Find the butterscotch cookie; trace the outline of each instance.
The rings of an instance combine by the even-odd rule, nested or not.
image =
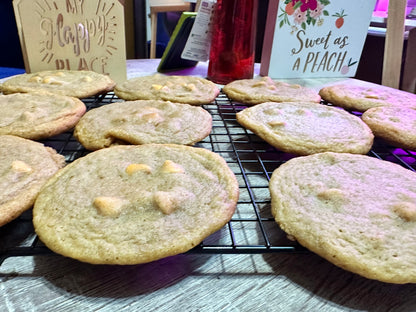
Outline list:
[[[208,104],[215,100],[220,91],[218,87],[212,82],[203,78],[191,76],[173,76],[158,74],[155,75],[132,78],[116,86],[114,91],[119,98],[127,100],[163,100],[194,105]]]
[[[64,157],[58,154],[52,148],[46,147],[43,144],[15,136],[5,135],[0,135],[0,226],[12,221],[25,211],[31,208],[41,188],[51,176],[55,174],[65,163]]]
[[[47,93],[15,93],[17,94],[0,95],[0,135],[8,134],[36,140],[50,137],[71,129],[74,127],[86,110],[85,104],[77,98],[70,97]]]
[[[38,92],[43,91],[52,93],[80,98],[84,98],[103,93],[113,90],[115,83],[109,76],[91,71],[59,70],[53,70],[49,71],[43,71],[35,73],[16,75],[5,81],[2,85],[2,92],[5,94],[15,93]]]
[[[340,267],[368,278],[390,283],[416,283],[416,277],[416,208],[416,173],[392,163],[363,155],[328,153],[322,153],[309,156],[294,158],[279,167],[273,172],[270,185],[272,212],[277,222],[284,231],[302,245],[336,265]]]
[[[205,149],[179,145],[146,144],[137,146],[117,146],[93,152],[73,162],[63,169],[46,184],[36,201],[33,212],[34,227],[41,240],[52,250],[63,255],[94,264],[134,264],[148,262],[187,251],[200,243],[204,238],[222,228],[231,218],[235,210],[239,192],[238,183],[235,176],[226,163],[219,155]]]
[[[360,118],[349,113],[341,109],[315,103],[303,103],[287,102],[283,103],[267,102],[247,108],[237,113],[236,117],[238,122],[243,126],[256,134],[271,145],[284,152],[305,155],[328,151],[361,154],[365,154],[371,149],[374,137],[370,129]]]
[[[212,128],[212,117],[207,111],[200,107],[184,104],[165,101],[149,100],[133,101],[119,102],[107,105],[91,110],[83,116],[75,128],[74,135],[84,147],[90,150],[95,150],[107,147],[116,144],[132,144],[167,143],[188,145],[192,145],[208,136]]]
[[[416,94],[411,94],[411,93],[388,87],[380,85],[374,85],[370,87],[353,85],[338,84],[322,88],[319,93],[324,100],[334,105],[342,107],[348,110],[355,110],[361,112],[363,112],[372,107],[388,106],[403,107],[401,106],[412,107],[416,107]]]
[[[296,84],[292,84],[273,80],[269,77],[262,77],[260,78],[237,80],[230,83],[224,86],[223,91],[230,99],[244,104],[251,105],[267,102],[320,102],[321,98],[316,91]]]
[[[416,107],[412,108],[400,107],[378,107],[376,108],[372,108],[366,111],[362,115],[362,119],[371,129],[375,136],[383,139],[393,145],[398,147],[416,150]]]

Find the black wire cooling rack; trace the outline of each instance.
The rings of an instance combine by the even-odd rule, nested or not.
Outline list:
[[[213,127],[210,135],[195,146],[208,149],[217,153],[223,157],[236,176],[239,183],[240,195],[236,212],[233,217],[224,228],[209,237],[189,252],[194,253],[252,253],[305,252],[306,250],[298,244],[288,239],[285,233],[277,226],[270,212],[270,194],[268,188],[269,180],[274,170],[295,155],[284,153],[275,149],[258,137],[238,124],[235,117],[237,113],[246,107],[230,101],[222,92],[213,103],[203,107],[211,113],[213,120]],[[16,220],[0,228],[0,264],[9,257],[54,254],[40,242],[33,229],[31,211],[27,211]],[[416,171],[416,152],[395,148],[377,139],[368,155],[399,164],[411,170]],[[68,163],[89,153],[76,141],[70,131],[41,142],[52,147],[65,157]],[[112,93],[83,100],[88,109],[115,102],[120,100]]]

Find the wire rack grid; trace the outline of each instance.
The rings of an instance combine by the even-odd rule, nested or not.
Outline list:
[[[223,157],[236,176],[239,183],[240,196],[235,214],[225,227],[207,238],[188,253],[276,253],[307,252],[307,250],[295,242],[287,238],[286,234],[279,228],[270,212],[270,195],[268,187],[270,178],[274,170],[282,164],[296,155],[281,152],[268,144],[251,132],[240,126],[236,120],[236,113],[244,109],[243,105],[231,101],[221,92],[214,102],[203,106],[212,115],[213,125],[211,133],[207,138],[196,144],[196,147],[205,148],[217,153]],[[0,265],[7,257],[53,254],[37,237],[33,229],[31,211],[27,211],[16,220],[0,228]],[[416,152],[395,148],[380,141],[376,140],[369,155],[396,163],[416,172]],[[52,147],[65,157],[68,163],[89,153],[76,140],[70,131],[41,142],[46,145]],[[120,101],[113,92],[83,100],[88,109]]]

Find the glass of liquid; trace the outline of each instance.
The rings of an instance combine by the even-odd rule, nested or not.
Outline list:
[[[208,79],[219,84],[226,84],[232,81],[240,79],[248,79],[253,78],[254,70],[255,54],[256,32],[257,18],[258,0],[217,0],[217,3],[213,18],[212,38],[211,45],[208,69]]]

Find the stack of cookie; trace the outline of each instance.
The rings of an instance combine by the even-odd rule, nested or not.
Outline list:
[[[200,105],[212,102],[219,93],[218,87],[207,80],[195,77],[167,76],[158,75],[130,80],[117,86],[115,93],[124,100],[86,111],[86,106],[78,99],[111,91],[115,85],[108,77],[91,72],[49,71],[13,77],[3,84],[0,108],[4,113],[0,120],[0,154],[5,161],[0,166],[2,190],[7,190],[5,194],[0,194],[0,226],[8,222],[33,205],[33,221],[36,233],[52,251],[89,263],[132,264],[147,262],[184,252],[199,244],[202,240],[225,225],[235,212],[239,191],[238,183],[235,176],[223,158],[210,151],[185,145],[192,145],[208,136],[212,128],[212,116]],[[63,156],[33,140],[47,138],[74,128],[74,135],[85,148],[94,151],[62,168],[65,163]]]
[[[362,119],[371,129],[376,137],[382,138],[393,146],[415,150],[416,148],[416,95],[396,89],[383,86],[366,87],[339,84],[326,87],[320,90],[320,94],[325,101],[349,110],[353,110],[363,112]]]
[[[46,71],[37,73],[14,76],[2,84],[1,90],[4,95],[0,95],[0,156],[2,160],[0,164],[0,226],[12,221],[25,211],[32,207],[43,185],[61,168],[65,165],[64,157],[51,148],[32,140],[45,139],[72,129],[87,110],[80,98],[86,97],[111,90],[115,84],[109,77],[92,72],[56,71]]]
[[[126,144],[172,143],[174,144],[193,145],[208,136],[212,129],[212,116],[200,105],[211,103],[220,92],[218,88],[214,83],[202,78],[187,76],[170,76],[157,74],[157,75],[133,78],[117,85],[114,91],[119,98],[127,102],[114,103],[89,111],[80,121],[75,129],[74,135],[84,147],[90,150],[95,150],[113,145]]]

